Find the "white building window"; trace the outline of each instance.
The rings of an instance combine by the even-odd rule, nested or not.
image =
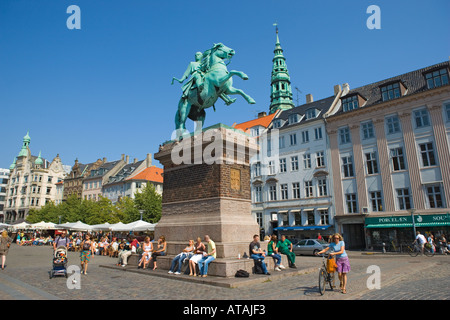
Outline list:
[[[374,192],[370,192],[370,199],[372,206],[372,211],[375,212],[383,211],[383,209],[381,191],[372,191]]]
[[[308,143],[309,141],[309,131],[307,130],[303,131],[302,132],[302,143]]]
[[[287,171],[286,158],[283,158],[279,160],[280,166],[280,173],[288,172]]]
[[[311,155],[308,153],[306,153],[303,155],[304,169],[310,169],[311,167]]]
[[[286,184],[281,184],[280,187],[281,196],[281,200],[287,200],[288,198],[288,185]]]
[[[300,183],[298,182],[294,182],[296,183],[292,183],[293,193],[293,199],[300,199]]]
[[[356,194],[352,193],[349,193],[345,195],[346,197],[347,213],[356,213],[358,212],[357,203]]]
[[[368,174],[374,174],[378,173],[378,167],[377,163],[376,154],[375,152],[370,152],[365,154],[366,159],[367,173]]]
[[[409,190],[408,188],[402,188],[400,189],[396,189],[398,202],[400,211],[401,210],[407,210],[411,208],[411,201],[410,197]]]
[[[421,153],[423,167],[427,167],[436,165],[436,161],[432,142],[427,143],[419,144],[420,153]]]
[[[316,152],[316,166],[320,168],[321,167],[325,167],[325,161],[324,152],[322,151],[318,151],[320,152]]]
[[[416,127],[416,128],[420,128],[425,127],[430,125],[427,109],[423,109],[421,110],[414,111],[414,116]]]
[[[427,195],[429,208],[442,208],[444,207],[443,202],[443,198],[442,194],[441,187],[440,185],[432,185],[426,187],[426,191]]]
[[[269,188],[269,201],[276,201],[277,199],[277,192],[276,188],[277,189],[276,185],[270,185]]]
[[[339,129],[339,131],[340,143],[343,144],[350,143],[350,131],[348,127],[343,128]]]
[[[392,161],[393,171],[405,170],[406,166],[405,165],[405,160],[402,147],[398,147],[400,148],[396,148],[390,149],[390,152]]]
[[[291,171],[298,171],[299,167],[299,165],[298,156],[292,156],[291,159]]]
[[[326,177],[322,177],[317,179],[318,185],[318,195],[321,196],[327,196],[327,181]]]
[[[354,175],[352,159],[352,156],[345,156],[341,158],[342,160],[342,168],[344,177],[353,177]]]
[[[322,129],[323,128],[319,127],[314,129],[315,135],[315,139],[317,140],[321,140],[323,138],[322,133]]]
[[[397,115],[395,115],[386,118],[386,122],[387,130],[388,134],[394,134],[400,132],[400,124],[399,119]]]
[[[305,197],[308,198],[313,197],[313,186],[312,181],[306,181],[304,182],[305,186]]]
[[[365,140],[369,139],[374,138],[374,131],[373,124],[370,120],[370,122],[366,122],[361,125],[362,131],[362,138]]]

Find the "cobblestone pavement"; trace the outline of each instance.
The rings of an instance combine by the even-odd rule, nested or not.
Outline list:
[[[334,300],[413,300],[417,299],[450,300],[450,263],[450,256],[416,257],[397,255],[383,255],[379,254],[365,255],[360,252],[349,252],[351,267],[347,289],[347,294],[329,290],[322,296],[318,292],[318,269],[322,263],[321,258],[305,256],[297,257],[297,266],[306,273],[276,279],[260,275],[251,275],[251,277],[264,277],[262,282],[236,288],[227,288],[151,275],[152,271],[166,274],[165,270],[143,270],[146,274],[101,267],[101,265],[114,265],[117,259],[100,256],[96,256],[90,260],[88,275],[81,275],[80,290],[67,288],[67,279],[63,277],[49,278],[51,266],[52,249],[48,247],[20,247],[13,244],[7,257],[7,267],[0,274],[0,299],[25,300],[50,300],[54,299],[73,300],[90,300],[94,299],[121,300],[133,299],[152,300],[321,300],[329,299]],[[378,266],[380,271],[380,289],[369,289],[367,283],[374,284],[375,273],[368,272],[368,266]],[[69,265],[79,265],[79,253],[69,252]]]

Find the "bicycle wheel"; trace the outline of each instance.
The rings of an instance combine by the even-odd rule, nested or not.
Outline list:
[[[411,257],[416,257],[420,252],[420,251],[417,247],[413,247],[413,248],[409,246],[407,246],[405,250],[406,250]]]
[[[424,248],[424,254],[429,257],[431,257],[435,255],[435,253],[431,251],[432,250],[428,248]]]
[[[319,291],[322,296],[325,292],[325,287],[327,280],[327,274],[326,272],[322,267],[319,271]]]
[[[335,273],[333,272],[334,273],[329,273],[328,276],[328,280],[331,291],[332,289],[332,292],[335,286],[334,285],[335,277]]]

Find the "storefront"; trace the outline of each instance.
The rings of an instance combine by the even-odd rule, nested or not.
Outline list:
[[[273,228],[274,232],[278,232],[278,237],[284,234],[287,238],[294,239],[317,239],[319,233],[324,237],[328,237],[333,233],[334,229],[332,225],[315,225],[311,226],[290,226],[282,227],[284,226]]]
[[[394,245],[398,247],[400,244],[411,243],[415,237],[415,231],[419,231],[425,235],[432,233],[436,239],[442,234],[450,237],[450,213],[445,214],[419,214],[403,216],[365,217],[366,248],[377,250],[382,249],[384,242],[388,247]]]

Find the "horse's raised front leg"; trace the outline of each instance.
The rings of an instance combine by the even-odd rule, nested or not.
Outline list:
[[[238,94],[242,96],[249,104],[254,104],[256,103],[255,100],[245,93],[243,90],[235,88],[230,86],[230,87],[226,88],[228,89],[223,93],[230,95]]]
[[[240,77],[240,78],[244,80],[249,80],[248,75],[241,71],[232,70],[228,72],[232,75],[230,76],[235,75],[236,75]]]

